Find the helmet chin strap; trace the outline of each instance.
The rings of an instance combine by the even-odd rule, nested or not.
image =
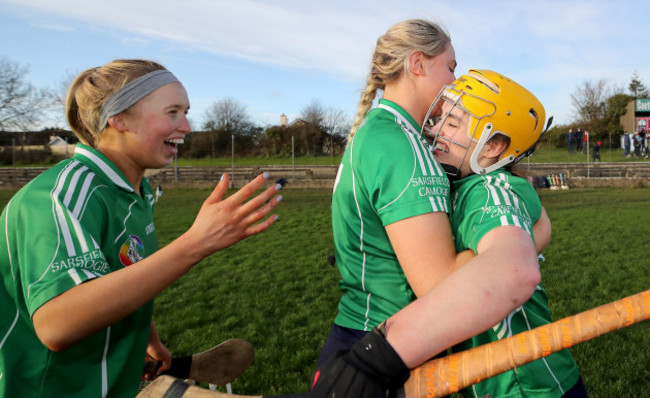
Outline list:
[[[449,164],[441,163],[441,166],[445,172],[450,182],[453,182],[461,179],[461,172],[459,168],[455,166]]]
[[[511,155],[502,159],[491,165],[486,167],[479,165],[478,160],[479,155],[484,146],[491,137],[493,125],[487,122],[474,150],[470,156],[469,163],[470,161],[470,167],[473,172],[479,175],[483,175],[491,172],[499,168],[506,166],[514,161],[514,156]]]

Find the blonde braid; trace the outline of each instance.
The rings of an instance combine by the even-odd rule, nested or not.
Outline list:
[[[352,127],[348,137],[348,142],[352,139],[358,127],[361,123],[368,111],[371,107],[374,99],[378,90],[378,84],[373,81],[372,77],[369,77],[366,87],[364,91],[361,95],[361,99],[358,106],[356,116]]]

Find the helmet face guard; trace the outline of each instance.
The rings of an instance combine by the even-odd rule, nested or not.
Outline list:
[[[443,88],[428,110],[421,134],[426,135],[433,149],[445,150],[440,144],[460,146],[466,151],[454,165],[449,165],[445,168],[451,176],[458,176],[463,162],[468,161],[471,171],[477,174],[484,174],[516,162],[529,155],[534,151],[535,145],[542,133],[545,112],[541,103],[529,91],[507,78],[495,72],[484,70],[471,70],[468,74],[460,77],[451,84]],[[509,144],[494,164],[483,166],[479,164],[479,156],[486,143],[497,134],[503,135],[509,139]],[[462,129],[470,141],[466,143],[446,137],[446,129]],[[472,142],[477,143],[471,151]]]
[[[454,164],[448,163],[442,164],[450,177],[460,177],[460,171],[463,164],[468,160],[471,170],[482,175],[486,172],[477,171],[480,167],[478,163],[478,153],[491,136],[492,124],[488,123],[483,124],[476,122],[493,115],[496,108],[495,104],[464,92],[457,95],[450,90],[451,86],[445,86],[432,104],[423,127],[423,134],[429,138],[433,150],[437,149],[448,153],[452,145],[465,151]],[[476,114],[467,108],[472,108],[482,113]],[[483,131],[476,131],[482,125]],[[468,107],[464,104],[474,104]],[[472,142],[477,143],[473,148]],[[430,117],[435,114],[440,116]]]

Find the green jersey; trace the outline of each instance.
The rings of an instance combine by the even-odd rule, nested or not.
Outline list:
[[[501,169],[483,176],[473,175],[454,182],[453,187],[453,212],[451,223],[457,251],[471,249],[475,252],[482,237],[488,232],[501,226],[517,226],[523,228],[532,236],[532,226],[540,218],[542,207],[539,198],[531,184],[523,178],[517,177]],[[577,383],[579,376],[579,371],[576,363],[568,350],[564,350],[491,378],[463,390],[463,395],[467,397],[560,397]],[[552,321],[546,293],[540,284],[530,299],[491,329],[478,335],[454,348],[457,351],[471,348],[504,338],[547,324]]]
[[[114,164],[93,148],[78,144],[73,157],[58,164],[36,178],[20,190],[6,206],[0,217],[0,271],[3,280],[0,291],[0,397],[132,397],[136,395],[142,371],[151,322],[152,302],[121,320],[61,352],[50,351],[37,337],[31,320],[35,311],[46,302],[78,285],[131,265],[158,250],[158,245],[153,220],[153,193],[145,179],[138,194]]]
[[[414,300],[415,296],[398,261],[385,229],[387,225],[411,217],[433,212],[449,212],[449,182],[442,168],[433,157],[426,141],[421,138],[419,126],[408,113],[392,102],[382,99],[377,107],[371,110],[349,144],[343,156],[335,182],[332,203],[332,222],[336,261],[342,277],[339,285],[343,292],[335,322],[339,326],[360,330],[370,330]]]

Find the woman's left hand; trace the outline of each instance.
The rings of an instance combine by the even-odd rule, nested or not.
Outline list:
[[[153,323],[151,325],[149,341],[146,351],[147,356],[146,361],[161,362],[161,367],[156,366],[151,369],[146,367],[142,377],[146,380],[152,380],[160,373],[167,370],[171,367],[172,355],[170,351],[163,344],[160,339]]]

